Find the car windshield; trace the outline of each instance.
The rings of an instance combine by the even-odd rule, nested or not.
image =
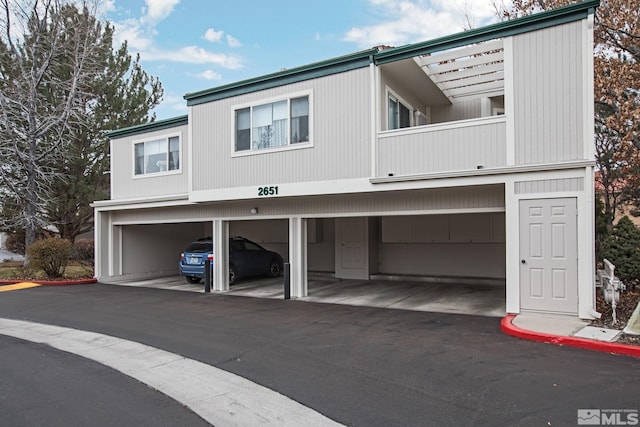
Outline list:
[[[212,252],[213,250],[213,244],[209,242],[210,243],[204,242],[195,242],[191,244],[190,244],[188,248],[184,252],[199,253]]]

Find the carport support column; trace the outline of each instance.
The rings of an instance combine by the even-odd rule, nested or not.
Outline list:
[[[225,291],[229,289],[229,276],[228,272],[229,248],[229,229],[227,221],[217,220],[213,220],[213,237],[214,261],[212,287],[213,291]]]
[[[304,297],[308,295],[307,272],[307,220],[304,218],[289,218],[289,252],[290,274],[290,290],[292,298]]]

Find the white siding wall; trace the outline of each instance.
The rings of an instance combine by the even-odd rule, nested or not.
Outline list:
[[[584,178],[565,178],[563,179],[553,179],[530,181],[521,181],[515,183],[515,193],[518,194],[544,193],[559,192],[565,192],[569,191],[574,192],[585,190],[584,182]]]
[[[111,200],[182,194],[188,193],[188,171],[187,158],[188,154],[187,133],[187,125],[114,139],[111,142]],[[153,140],[162,136],[179,134],[181,143],[181,172],[162,175],[134,178],[134,153],[133,146],[134,142]]]
[[[513,37],[513,51],[515,152],[516,164],[543,163],[583,159],[584,153],[585,123],[582,116],[583,102],[594,102],[583,98],[583,74],[582,22],[578,21]]]
[[[444,125],[434,125],[407,130],[395,131],[379,135],[378,140],[378,172],[380,176],[386,176],[391,173],[398,175],[426,173],[475,169],[479,165],[486,167],[506,166],[506,126],[504,117],[472,120],[465,124],[457,123],[455,129]]]
[[[355,178],[370,176],[370,100],[369,68],[364,68],[343,73],[199,105],[192,107],[191,116],[193,123],[193,191],[255,185]],[[234,150],[234,106],[290,94],[312,89],[312,137],[314,146],[310,148],[280,151],[246,156],[232,157]]]
[[[109,273],[109,260],[116,255],[110,251],[109,240],[110,212],[97,212],[95,216],[95,271],[96,277],[107,276]]]
[[[448,210],[504,209],[504,188],[501,184],[492,186],[450,188],[401,191],[369,194],[365,193],[281,199],[266,199],[218,204],[201,204],[188,206],[153,209],[141,209],[113,212],[113,220],[117,223],[132,223],[206,221],[216,218],[231,219],[235,218],[248,219],[252,207],[259,206],[259,214],[250,219],[258,219],[264,217],[300,215],[309,217],[351,215],[406,211],[434,212]]]
[[[431,107],[431,115],[432,123],[442,123],[446,122],[470,119],[481,117],[481,99],[476,99],[474,100],[458,102],[453,104],[434,107]]]

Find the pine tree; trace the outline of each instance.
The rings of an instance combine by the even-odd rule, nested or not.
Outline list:
[[[112,50],[113,36],[113,27],[107,23],[96,42],[93,52],[98,58],[97,62],[101,64],[99,71],[87,85],[82,103],[84,107],[77,112],[81,119],[77,125],[72,125],[68,134],[67,154],[63,160],[52,166],[63,177],[52,184],[49,201],[46,206],[46,213],[49,223],[56,227],[61,237],[72,240],[78,235],[91,230],[93,226],[93,210],[90,205],[93,201],[109,198],[109,141],[106,135],[107,131],[145,123],[155,119],[155,115],[150,116],[150,110],[160,102],[163,92],[160,82],[146,73],[141,67],[138,55],[134,60],[128,52],[126,41],[116,51]],[[68,5],[65,14],[74,15],[78,11],[73,7]],[[93,26],[101,25],[94,21]]]
[[[113,51],[113,28],[98,21],[89,3],[66,0],[12,2],[0,0],[4,15],[0,17],[0,96],[0,194],[2,198],[1,227],[6,230],[25,230],[25,248],[34,242],[39,229],[52,225],[57,226],[62,236],[71,239],[91,226],[93,216],[89,203],[102,197],[108,190],[108,143],[104,134],[106,130],[147,122],[150,110],[161,100],[162,90],[160,82],[143,71],[138,60],[132,61],[125,44]]]
[[[607,259],[616,266],[615,274],[626,284],[634,287],[640,278],[640,231],[627,216],[623,216],[613,228],[612,232],[604,241],[601,248],[601,255],[603,259]]]

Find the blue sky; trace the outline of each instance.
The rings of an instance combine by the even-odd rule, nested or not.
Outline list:
[[[229,1],[208,0],[104,0],[102,14],[116,26],[116,43],[127,40],[131,54],[139,53],[144,69],[161,80],[165,90],[164,100],[155,110],[159,120],[187,113],[184,94],[342,55],[382,44],[396,46],[425,40],[462,31],[467,21],[474,27],[480,27],[496,21],[492,0],[242,0]]]

